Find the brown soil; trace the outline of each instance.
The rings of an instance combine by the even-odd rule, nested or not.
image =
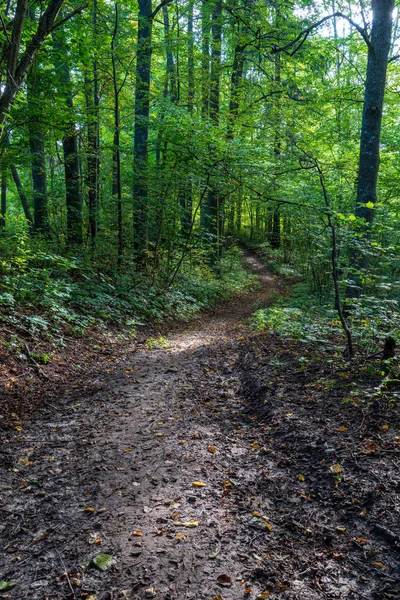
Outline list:
[[[395,410],[376,402],[368,409],[340,403],[346,393],[348,372],[336,373],[329,355],[270,335],[253,333],[245,322],[256,306],[266,305],[281,284],[250,254],[245,259],[260,278],[262,289],[199,317],[190,327],[173,329],[160,340],[154,339],[117,353],[94,374],[93,369],[55,395],[28,421],[16,418],[3,433],[0,472],[0,549],[0,579],[18,584],[0,598],[45,600],[76,599],[231,600],[265,598],[307,600],[329,598],[381,600],[400,597],[399,417]],[[92,559],[103,552],[113,556],[116,562],[104,572],[93,566]]]

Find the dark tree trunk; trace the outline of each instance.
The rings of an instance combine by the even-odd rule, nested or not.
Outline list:
[[[0,228],[5,228],[6,222],[7,200],[7,167],[5,162],[1,162],[1,197],[0,220]]]
[[[39,232],[47,236],[50,230],[49,223],[47,188],[46,163],[45,156],[45,138],[42,121],[44,117],[41,108],[41,91],[39,86],[40,76],[38,69],[34,65],[28,78],[27,85],[27,91],[29,118],[29,139],[31,154],[33,193],[34,221],[34,226],[35,232]]]
[[[227,139],[232,140],[234,136],[234,126],[238,116],[239,108],[240,85],[243,77],[244,64],[245,58],[245,46],[240,42],[235,45],[230,87],[230,99],[227,132]],[[239,37],[241,34],[241,28],[239,31]]]
[[[139,262],[143,262],[147,246],[148,234],[148,153],[149,117],[150,87],[152,43],[152,0],[139,0],[137,57],[136,62],[136,84],[135,107],[134,136],[134,180],[133,189],[134,211],[134,246]]]
[[[35,33],[31,36],[27,43],[24,52],[20,52],[21,41],[28,0],[18,0],[13,21],[13,26],[6,53],[8,55],[7,68],[7,75],[5,84],[0,93],[0,138],[2,135],[3,129],[7,116],[8,111],[22,85],[28,71],[35,59],[36,54],[46,38],[51,32],[53,26],[64,0],[49,0],[46,8],[40,17]]]
[[[215,0],[212,12],[211,38],[211,61],[210,80],[209,109],[210,117],[215,127],[219,125],[220,111],[220,84],[221,62],[222,22],[221,23],[222,9],[222,0]],[[219,256],[219,237],[221,230],[219,221],[220,197],[214,181],[211,182],[204,211],[204,228],[215,248],[215,255]]]
[[[112,193],[117,200],[117,219],[118,241],[118,267],[122,265],[123,251],[123,224],[122,201],[121,166],[120,139],[120,120],[119,97],[120,90],[118,84],[116,65],[115,44],[118,33],[119,23],[118,1],[115,4],[115,16],[114,29],[112,37],[111,46],[112,67],[113,77],[114,103],[114,137],[113,160],[113,170]]]
[[[67,108],[64,128],[65,134],[62,141],[64,162],[66,194],[67,224],[67,245],[81,244],[83,240],[82,235],[82,199],[80,185],[80,175],[78,145],[75,122],[73,118],[73,101],[72,88],[66,52],[62,42],[58,37],[54,36],[54,47],[56,51],[56,66],[60,84],[60,91],[64,99]]]
[[[194,4],[193,0],[189,0],[188,9],[187,31],[188,39],[188,44],[187,48],[188,54],[187,64],[188,72],[188,89],[187,102],[188,112],[192,115],[194,106],[194,94],[195,90],[194,71],[194,35],[193,30],[194,8]],[[187,237],[191,234],[192,226],[193,198],[192,183],[190,178],[186,178],[184,182],[180,184],[179,197],[181,209],[181,230],[183,235]]]
[[[274,152],[275,162],[279,163],[281,156],[281,135],[280,124],[281,120],[279,95],[275,103],[276,124],[275,127]],[[271,244],[272,248],[279,249],[281,245],[281,223],[279,205],[274,211],[272,221]],[[277,90],[279,89],[281,82],[281,57],[280,53],[276,53],[274,59],[274,79]],[[281,17],[279,3],[275,3],[275,25],[278,31],[281,25]]]
[[[392,23],[394,6],[394,0],[372,0],[372,9],[373,13],[370,43],[368,51],[368,57],[361,131],[360,148],[355,216],[362,220],[359,229],[360,238],[354,246],[350,260],[351,280],[347,286],[346,293],[346,298],[357,298],[361,296],[363,276],[368,266],[368,243],[374,218],[375,204],[377,200],[377,186],[379,166],[379,149],[387,66],[391,40]]]
[[[93,79],[86,88],[86,92],[87,96],[86,101],[87,107],[88,129],[87,133],[88,149],[87,163],[88,167],[87,181],[88,185],[89,230],[92,244],[95,245],[98,229],[99,178],[99,171],[100,167],[99,156],[99,102],[98,81],[97,46],[97,0],[94,0],[93,7],[93,26],[94,38]]]
[[[12,174],[13,179],[19,195],[26,220],[28,224],[30,234],[32,235],[34,230],[33,219],[31,211],[25,194],[23,190],[22,184],[17,170],[14,165],[10,165],[10,169]]]
[[[201,5],[201,27],[202,49],[202,57],[201,61],[202,75],[201,79],[202,83],[202,114],[203,118],[209,116],[209,100],[210,66],[210,0],[202,0]]]

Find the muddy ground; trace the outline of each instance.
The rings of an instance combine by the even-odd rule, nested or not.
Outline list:
[[[256,306],[266,306],[280,285],[253,256],[245,256],[250,268],[260,276],[261,289],[199,317],[190,325],[125,349],[111,360],[67,383],[26,421],[17,413],[4,424],[0,454],[0,580],[17,583],[12,589],[4,590],[0,598],[45,600],[80,599],[231,600],[265,598],[288,600],[400,598],[400,441],[398,409],[380,401],[368,405],[341,402],[348,394],[348,382],[358,376],[356,370],[338,370],[329,352],[251,331],[246,321]],[[101,553],[113,557],[105,570],[98,569],[92,561]]]

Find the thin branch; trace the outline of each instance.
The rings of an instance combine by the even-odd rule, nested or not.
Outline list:
[[[82,11],[88,7],[88,3],[79,7],[74,10],[69,14],[53,25],[54,26],[50,29],[50,33],[54,31],[55,29],[59,27],[72,18],[77,14],[82,12]]]
[[[156,18],[155,17],[161,9],[172,2],[174,0],[162,0],[162,1],[155,9],[151,14],[150,17],[152,19]]]
[[[362,27],[345,14],[340,12],[336,12],[331,15],[324,17],[299,33],[295,39],[283,46],[277,46],[272,49],[272,53],[285,52],[290,56],[293,56],[302,46],[312,31],[330,19],[337,17],[340,17],[348,21],[359,33],[367,45],[370,50],[372,48],[371,43],[365,28]],[[294,46],[296,47],[290,52],[286,51]]]
[[[400,54],[396,54],[398,55],[395,55],[388,59],[388,64],[395,61],[400,58]]]

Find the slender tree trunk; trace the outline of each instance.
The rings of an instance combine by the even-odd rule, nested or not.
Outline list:
[[[42,121],[44,117],[41,107],[40,86],[39,88],[40,74],[38,68],[34,64],[27,81],[27,92],[29,119],[29,139],[31,155],[33,193],[34,221],[34,226],[35,232],[39,232],[48,236],[50,228],[48,208],[47,185],[45,150],[45,138]]]
[[[147,246],[148,234],[148,149],[150,89],[152,42],[152,0],[139,0],[137,57],[136,62],[136,84],[135,107],[134,136],[134,180],[133,189],[134,211],[134,246],[139,263],[143,262]]]
[[[201,102],[202,112],[203,119],[209,115],[209,95],[210,73],[210,30],[211,32],[210,23],[210,0],[201,0],[201,29],[202,51],[201,67],[202,71],[202,75],[201,79],[202,83],[202,104]]]
[[[67,225],[67,245],[82,244],[83,239],[82,220],[82,200],[80,182],[80,174],[78,144],[75,122],[73,116],[73,98],[71,81],[66,52],[62,42],[57,36],[53,36],[53,41],[56,52],[56,67],[60,84],[60,91],[65,102],[66,108],[66,115],[64,127],[65,134],[62,141],[63,149],[66,193]]]
[[[123,255],[123,223],[122,200],[121,165],[120,140],[120,120],[119,97],[120,90],[118,84],[116,64],[115,47],[119,26],[119,12],[118,1],[115,4],[115,14],[114,29],[112,37],[111,46],[112,67],[113,77],[114,105],[114,137],[113,160],[113,172],[112,191],[113,195],[117,200],[117,208],[118,254],[118,267],[121,267]]]
[[[193,30],[194,8],[194,0],[189,0],[188,7],[187,33],[188,39],[187,51],[188,53],[187,65],[188,73],[188,89],[187,102],[188,112],[192,115],[194,106],[195,81],[194,78],[194,35]],[[188,176],[180,185],[179,190],[179,196],[181,211],[181,230],[183,235],[187,238],[191,232],[191,228],[193,205],[193,197],[192,182]]]
[[[28,224],[30,234],[33,235],[34,229],[34,224],[32,214],[28,202],[27,198],[23,190],[22,184],[17,170],[15,166],[11,163],[10,168],[13,179],[19,195],[26,220]]]
[[[36,31],[27,42],[24,52],[20,52],[21,41],[24,21],[28,4],[28,0],[17,0],[17,2],[11,35],[9,39],[7,51],[8,56],[6,81],[0,92],[0,138],[2,135],[4,125],[6,121],[8,111],[22,85],[27,73],[46,37],[50,34],[64,0],[49,0],[47,7],[40,17]],[[7,10],[9,7],[9,3],[7,3]]]
[[[86,87],[87,97],[86,101],[87,107],[88,129],[87,133],[88,149],[88,158],[87,156],[88,172],[87,176],[88,190],[89,228],[92,244],[95,245],[98,229],[99,178],[100,163],[99,158],[99,103],[98,80],[97,47],[97,0],[94,0],[93,7],[94,56],[93,59],[93,81]]]
[[[281,157],[281,140],[280,121],[281,117],[280,110],[280,101],[278,96],[275,102],[275,115],[276,117],[274,147],[274,154],[275,162],[279,164]],[[281,223],[279,206],[277,206],[273,212],[272,223],[271,244],[272,248],[279,249],[281,245]],[[276,87],[279,88],[281,81],[281,57],[280,53],[276,53],[274,59],[274,79]],[[276,1],[275,8],[275,25],[278,31],[281,24],[281,17],[279,3]]]
[[[211,39],[211,60],[210,81],[209,108],[210,118],[215,128],[218,127],[220,116],[220,84],[221,62],[222,22],[221,23],[222,9],[222,0],[215,0],[212,12]],[[214,246],[216,257],[220,254],[219,238],[220,232],[219,214],[220,204],[220,197],[214,181],[211,181],[206,203],[205,210],[204,227]]]
[[[227,139],[232,140],[234,136],[234,128],[239,112],[240,86],[243,76],[245,57],[245,47],[240,41],[235,45],[230,87],[230,97],[227,132]],[[240,28],[238,33],[240,37],[242,33],[242,28]]]
[[[394,0],[372,0],[372,23],[364,96],[364,104],[361,129],[357,192],[355,215],[360,221],[359,232],[360,237],[354,245],[350,259],[351,281],[347,284],[346,298],[357,298],[361,295],[364,275],[368,266],[368,248],[377,197],[377,186],[379,166],[379,149],[387,66],[390,46],[394,5]]]
[[[5,161],[1,161],[1,197],[0,220],[0,228],[4,229],[6,225],[7,198],[7,167]]]

